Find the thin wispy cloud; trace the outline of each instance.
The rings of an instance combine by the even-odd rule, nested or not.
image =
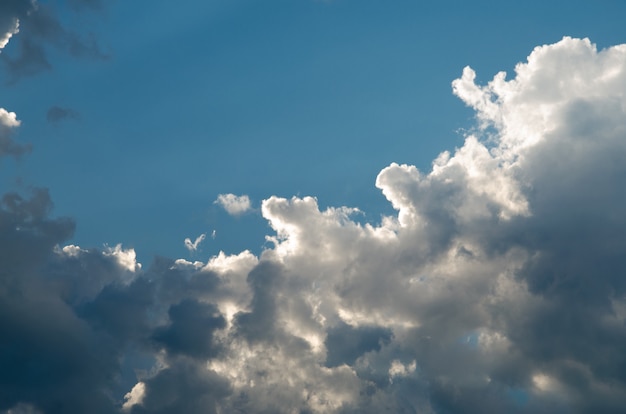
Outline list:
[[[46,114],[46,120],[51,123],[57,123],[66,120],[76,120],[80,118],[80,114],[75,110],[70,108],[57,106],[56,105],[49,108]]]
[[[189,251],[190,252],[196,252],[198,249],[200,244],[204,241],[206,237],[206,233],[202,233],[204,234],[201,234],[192,242],[190,238],[186,238],[184,241],[185,246]],[[214,238],[214,234],[213,233],[212,238]]]

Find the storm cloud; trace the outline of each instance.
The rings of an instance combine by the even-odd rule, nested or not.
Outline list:
[[[485,85],[476,84],[476,73],[468,66],[452,84],[453,93],[476,112],[476,126],[458,149],[440,154],[426,173],[410,165],[391,164],[379,173],[375,183],[397,212],[376,223],[362,223],[352,218],[359,208],[342,206],[320,209],[316,197],[269,197],[262,202],[261,213],[272,229],[266,248],[258,257],[247,251],[234,255],[219,254],[205,263],[156,257],[147,267],[137,263],[135,251],[121,246],[94,250],[66,244],[76,226],[71,219],[51,216],[51,198],[43,188],[29,194],[5,193],[0,211],[0,410],[7,412],[75,413],[247,412],[426,413],[619,413],[626,404],[626,263],[626,191],[626,45],[599,50],[587,39],[564,38],[558,43],[536,47],[508,81],[503,71]],[[19,145],[0,130],[3,153],[17,155]],[[10,131],[20,125],[8,111],[0,120]],[[234,196],[219,203],[226,209],[242,202]],[[13,33],[12,19],[1,26],[5,33]],[[249,203],[235,212],[250,210]]]

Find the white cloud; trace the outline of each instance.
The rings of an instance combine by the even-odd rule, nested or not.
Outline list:
[[[145,395],[145,384],[142,382],[138,382],[124,397],[125,401],[122,407],[123,411],[130,412],[133,406],[138,405],[136,404],[141,404]]]
[[[18,157],[30,151],[30,145],[22,145],[15,142],[11,137],[14,131],[21,123],[14,112],[7,112],[4,108],[0,108],[0,157],[6,155],[11,155]]]
[[[121,244],[118,244],[114,247],[105,247],[103,254],[107,256],[115,258],[118,264],[124,269],[130,272],[136,272],[141,269],[142,265],[136,261],[136,253],[133,248],[123,249]]]
[[[245,213],[251,210],[251,203],[249,197],[245,195],[238,196],[233,194],[227,193],[229,194],[220,194],[215,202],[227,211],[230,215],[237,216]]]
[[[16,114],[13,112],[9,112],[2,108],[0,108],[0,124],[4,127],[11,128],[15,128],[19,126],[20,122],[17,118]]]
[[[194,252],[198,250],[198,247],[201,242],[205,240],[206,236],[206,233],[202,233],[204,234],[200,234],[193,243],[190,238],[186,238],[184,241],[185,246],[190,252]]]
[[[19,19],[15,18],[11,18],[6,28],[1,28],[5,33],[0,32],[0,51],[6,46],[13,35],[19,33]]]

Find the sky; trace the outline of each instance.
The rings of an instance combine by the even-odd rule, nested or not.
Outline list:
[[[619,413],[626,404],[626,192],[626,34],[624,1],[513,2],[327,0],[132,2],[97,0],[0,0],[0,413],[411,413]]]

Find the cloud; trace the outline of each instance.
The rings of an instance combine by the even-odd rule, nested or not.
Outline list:
[[[198,247],[200,243],[204,241],[206,237],[206,233],[203,233],[196,238],[194,242],[192,242],[190,238],[186,238],[184,241],[185,246],[190,252],[194,252],[198,250]]]
[[[2,22],[2,26],[0,26],[0,50],[4,48],[8,43],[12,36],[19,32],[19,20],[14,17],[12,18],[3,18],[4,22]]]
[[[78,58],[106,59],[108,56],[101,49],[93,34],[83,35],[75,32],[64,25],[53,5],[48,3],[42,4],[34,0],[14,0],[1,2],[0,7],[0,49],[6,45],[11,37],[19,31],[17,43],[17,50],[10,53],[1,53],[0,59],[4,64],[9,76],[8,82],[13,83],[26,76],[31,76],[46,70],[50,70],[52,66],[48,58],[49,53],[48,49],[51,47]],[[101,5],[101,1],[87,0],[72,0],[69,5],[76,11],[89,8],[96,10]]]
[[[186,299],[179,303],[171,306],[168,311],[170,324],[156,329],[152,338],[157,342],[164,345],[170,354],[184,354],[192,357],[208,359],[216,355],[219,349],[213,341],[213,331],[224,328],[226,321],[214,304],[202,303],[192,299]]]
[[[618,413],[626,404],[626,290],[624,254],[626,247],[626,194],[622,189],[626,175],[626,45],[599,50],[588,40],[565,38],[557,43],[536,48],[508,81],[502,72],[486,85],[478,85],[470,67],[452,84],[454,93],[477,112],[477,126],[459,149],[439,155],[428,173],[409,165],[391,164],[380,172],[375,183],[397,212],[374,224],[351,220],[355,207],[320,208],[315,197],[266,198],[260,211],[273,230],[268,247],[258,257],[247,251],[234,255],[219,254],[205,263],[158,257],[148,266],[138,264],[134,250],[118,246],[101,250],[65,245],[75,226],[70,219],[51,217],[51,202],[47,190],[3,195],[0,211],[0,411],[136,413],[189,412],[481,413],[486,412],[545,413]],[[234,215],[251,209],[248,197],[224,194],[216,202]]]
[[[11,155],[17,158],[31,151],[31,146],[28,144],[18,144],[12,139],[13,131],[20,125],[20,121],[17,118],[15,113],[6,111],[4,108],[0,108],[0,157],[8,155]]]
[[[70,108],[65,108],[57,106],[51,106],[48,110],[46,114],[46,118],[48,122],[52,123],[56,123],[63,120],[73,119],[75,120],[80,118],[80,114],[76,111]]]
[[[220,194],[217,199],[214,203],[219,205],[227,211],[230,215],[237,216],[245,213],[251,210],[251,203],[249,197],[246,195],[237,196],[229,193],[230,194]]]

